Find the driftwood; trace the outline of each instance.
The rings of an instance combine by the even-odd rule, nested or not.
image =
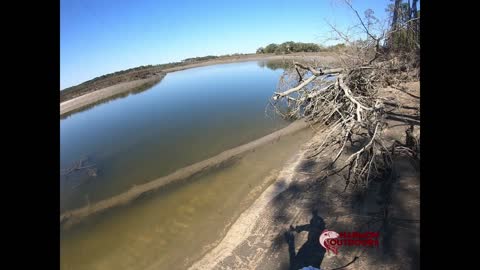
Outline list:
[[[84,166],[84,163],[89,159],[87,158],[81,158],[80,160],[76,161],[74,161],[72,165],[69,168],[61,170],[60,173],[60,174],[65,176],[70,174],[74,172],[89,168],[94,166],[95,165],[90,165]]]
[[[282,97],[288,96],[289,95],[300,90],[307,85],[319,77],[319,76],[331,74],[335,74],[340,72],[344,70],[340,68],[334,69],[329,69],[324,71],[320,70],[316,70],[311,67],[306,67],[299,63],[294,62],[295,65],[304,69],[308,69],[313,75],[309,78],[301,83],[297,86],[287,91],[280,93],[275,93],[273,99],[276,100]],[[298,73],[300,77],[301,78],[303,77]],[[298,72],[298,68],[297,71]]]
[[[96,164],[86,164],[91,160],[87,157],[85,157],[73,162],[73,164],[69,167],[60,171],[60,175],[61,177],[65,177],[65,179],[68,179],[68,176],[74,173],[81,172],[85,171],[87,176],[90,178],[94,177],[93,178],[98,176],[98,169],[96,168]],[[72,187],[72,189],[76,189],[77,188],[86,182],[87,181],[83,181],[78,184]]]

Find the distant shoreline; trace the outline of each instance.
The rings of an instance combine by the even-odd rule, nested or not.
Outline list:
[[[63,116],[69,113],[80,110],[91,105],[102,101],[117,95],[131,91],[146,84],[151,84],[157,80],[160,81],[168,73],[192,68],[212,65],[251,61],[266,60],[323,60],[326,62],[332,62],[336,59],[331,52],[316,52],[314,53],[297,53],[285,55],[265,54],[254,54],[248,55],[230,56],[226,58],[209,60],[165,69],[147,78],[118,83],[110,86],[87,93],[60,103],[60,116]]]
[[[166,74],[165,73],[161,73],[149,77],[149,78],[119,83],[105,88],[94,91],[72,99],[60,103],[60,116],[66,116],[82,110],[84,108],[90,107],[95,104],[100,103],[103,101],[116,96],[133,91],[136,89],[144,87],[149,85],[153,85],[161,81]]]
[[[212,65],[242,62],[250,61],[267,60],[282,60],[303,59],[303,60],[307,59],[323,57],[332,56],[333,54],[329,52],[316,52],[314,53],[294,53],[285,55],[265,54],[255,54],[247,55],[233,56],[223,59],[216,59],[204,61],[197,63],[165,69],[164,72],[168,73],[192,68]]]

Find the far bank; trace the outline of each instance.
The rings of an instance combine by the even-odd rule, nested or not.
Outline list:
[[[60,117],[71,114],[107,100],[118,96],[121,97],[139,89],[147,89],[162,80],[164,76],[168,73],[192,68],[219,64],[223,64],[239,62],[265,60],[285,60],[308,61],[314,61],[323,62],[327,64],[335,62],[337,58],[334,53],[328,52],[321,52],[317,53],[298,53],[285,55],[265,54],[256,54],[235,56],[231,56],[224,58],[210,60],[168,68],[148,74],[146,78],[136,79],[129,81],[122,82],[89,92],[60,103]]]

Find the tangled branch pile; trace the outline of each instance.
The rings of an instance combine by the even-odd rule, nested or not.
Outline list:
[[[274,94],[270,103],[275,111],[285,118],[294,119],[303,118],[312,123],[319,123],[326,126],[325,139],[317,145],[311,158],[323,156],[333,158],[328,167],[335,173],[343,171],[346,182],[345,189],[351,184],[365,186],[373,179],[381,178],[390,173],[392,165],[392,153],[408,153],[411,157],[418,158],[418,149],[416,141],[411,135],[414,127],[407,134],[406,143],[397,142],[389,147],[382,137],[382,133],[387,126],[387,120],[390,116],[386,106],[400,106],[399,102],[393,102],[379,95],[379,89],[388,86],[399,87],[400,83],[419,79],[418,50],[391,53],[385,46],[381,46],[381,40],[391,35],[387,32],[378,37],[370,33],[368,25],[350,5],[355,12],[367,37],[366,41],[349,42],[348,38],[335,28],[334,31],[344,37],[348,45],[340,57],[343,63],[341,68],[330,68],[294,63],[294,67],[286,70],[280,79],[279,90]],[[397,26],[394,31],[399,31]]]

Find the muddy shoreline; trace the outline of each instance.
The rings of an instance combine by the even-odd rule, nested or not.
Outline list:
[[[80,111],[81,109],[110,98],[117,95],[128,92],[143,85],[161,80],[168,73],[187,69],[212,65],[263,60],[291,60],[306,61],[304,60],[319,61],[330,63],[335,62],[335,58],[332,53],[323,52],[321,53],[303,53],[284,55],[265,54],[257,55],[240,56],[223,59],[217,59],[181,66],[165,69],[162,72],[148,78],[124,82],[101,89],[95,91],[60,103],[60,116],[63,116],[69,113],[75,113],[75,111]]]

